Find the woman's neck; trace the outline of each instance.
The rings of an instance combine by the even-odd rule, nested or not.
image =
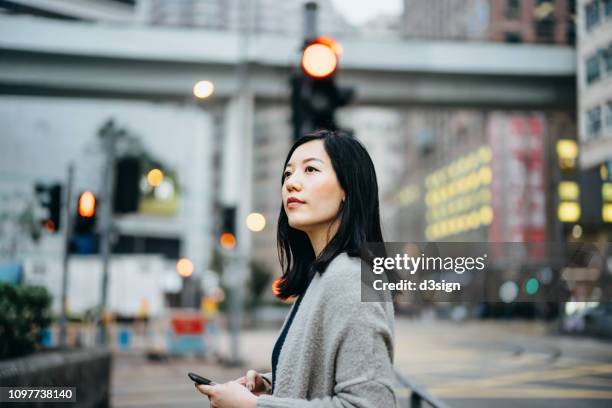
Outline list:
[[[338,230],[339,222],[335,222],[332,224],[326,224],[316,228],[314,228],[306,232],[308,236],[315,254],[315,257],[318,257],[325,248],[331,239],[334,237]]]

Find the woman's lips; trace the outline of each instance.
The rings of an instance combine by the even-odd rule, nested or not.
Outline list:
[[[287,208],[290,209],[296,208],[300,205],[306,203],[302,200],[297,198],[297,197],[292,196],[287,198]]]

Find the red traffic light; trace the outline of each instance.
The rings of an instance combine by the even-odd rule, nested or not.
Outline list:
[[[318,37],[306,46],[302,54],[301,64],[305,73],[314,78],[324,78],[333,74],[338,66],[338,58],[341,52],[341,46],[335,41],[328,37]]]
[[[49,219],[47,219],[44,224],[44,228],[49,232],[56,232],[57,230],[56,226],[53,220]]]
[[[219,241],[221,247],[226,250],[230,250],[235,248],[236,244],[236,239],[235,235],[229,232],[225,232],[221,234]]]
[[[78,211],[80,216],[86,218],[92,218],[95,214],[96,199],[93,193],[88,190],[80,195],[79,200]]]

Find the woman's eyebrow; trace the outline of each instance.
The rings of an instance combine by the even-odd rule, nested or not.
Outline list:
[[[307,158],[302,161],[302,164],[306,163],[306,162],[314,160],[314,161],[318,161],[322,163],[323,163],[323,161],[315,157],[309,157],[311,158]],[[286,167],[292,166],[294,164],[290,162],[288,162]]]

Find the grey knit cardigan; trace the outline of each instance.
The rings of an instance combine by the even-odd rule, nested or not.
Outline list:
[[[332,260],[323,274],[316,274],[308,288],[293,320],[280,353],[277,365],[274,394],[260,396],[257,401],[257,408],[286,408],[290,407],[309,408],[396,408],[396,398],[393,382],[393,339],[394,321],[393,304],[389,302],[361,302],[361,260],[342,253]],[[266,379],[271,381],[271,373],[265,373]]]

